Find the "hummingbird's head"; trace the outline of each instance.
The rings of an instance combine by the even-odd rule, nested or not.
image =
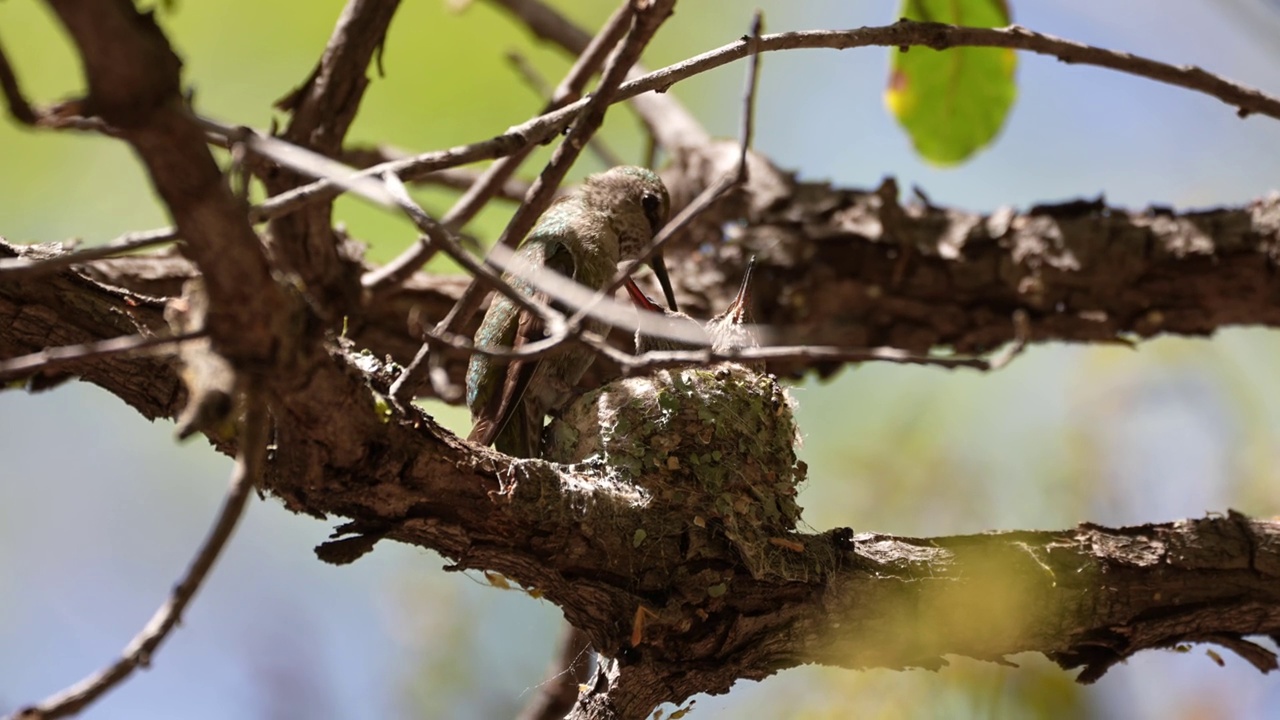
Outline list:
[[[588,177],[580,190],[580,195],[586,206],[607,216],[619,242],[619,261],[633,260],[645,253],[654,236],[667,221],[670,209],[670,200],[668,192],[659,176],[649,169],[635,166],[618,166],[607,171]],[[661,253],[653,253],[649,262],[662,287],[666,299],[672,310],[677,309],[675,298]]]

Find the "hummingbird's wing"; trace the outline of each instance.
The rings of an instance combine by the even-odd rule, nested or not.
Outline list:
[[[468,439],[484,445],[490,445],[512,421],[532,425],[531,414],[516,412],[540,363],[541,357],[527,360],[515,360],[498,369],[504,373],[497,390],[474,418],[474,425]],[[567,277],[573,278],[575,267],[573,257],[566,245],[558,241],[538,242],[531,235],[528,260],[534,265],[549,268]],[[534,314],[520,309],[511,347],[517,349],[546,337],[546,332],[540,319]],[[527,436],[517,443],[520,447],[512,449],[497,448],[518,457],[532,457],[537,455],[537,438],[541,431],[540,427],[521,428],[520,436]],[[534,302],[547,304],[549,299],[546,293],[534,289],[527,284],[517,281],[515,285],[526,292]],[[552,301],[550,305],[564,311],[560,303]],[[498,297],[494,302],[511,302],[505,298]]]

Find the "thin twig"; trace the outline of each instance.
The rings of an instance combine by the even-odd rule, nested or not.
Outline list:
[[[401,403],[405,398],[420,373],[420,369],[428,367],[427,362],[431,352],[430,342],[422,342],[409,364],[392,382],[388,391],[390,397],[397,407],[402,409]],[[447,371],[442,372],[432,372],[429,377],[437,396],[447,402],[456,402],[462,398],[462,390],[450,378]]]
[[[556,310],[536,302],[526,295],[516,290],[489,266],[476,260],[462,248],[449,232],[410,197],[402,181],[392,173],[384,176],[386,190],[392,200],[414,223],[423,235],[419,242],[433,244],[470,273],[480,283],[488,289],[496,290],[525,310],[538,315],[548,329],[549,335],[563,334],[563,317]]]
[[[659,147],[673,150],[683,147],[702,147],[712,138],[696,117],[673,95],[652,93],[633,98],[629,105],[639,119],[654,155]],[[579,55],[587,45],[590,35],[555,8],[539,0],[490,0],[490,3],[508,12],[538,37],[563,49],[573,56]],[[638,62],[628,75],[629,81],[638,78],[649,72]],[[653,167],[654,163],[650,160],[645,166]]]
[[[587,44],[544,108],[543,115],[559,110],[579,99],[582,89],[605,61],[610,50],[621,41],[629,28],[633,12],[629,2],[624,0],[597,35]],[[441,223],[451,230],[458,231],[478,213],[487,201],[512,175],[522,162],[530,155],[539,140],[525,144],[493,163],[442,218]],[[433,249],[413,246],[382,267],[366,274],[362,279],[362,284],[376,293],[397,285],[427,263],[434,255]],[[479,290],[473,284],[462,297],[475,293]],[[531,187],[524,197],[533,192]]]
[[[299,174],[318,179],[328,180],[339,184],[345,192],[351,192],[386,207],[394,205],[379,177],[371,177],[337,160],[320,153],[245,126],[231,126],[211,118],[196,116],[197,123],[207,132],[224,136],[232,148],[238,145],[255,154]]]
[[[178,240],[177,230],[171,227],[145,231],[128,233],[101,245],[61,253],[53,256],[36,259],[29,259],[24,257],[0,259],[0,276],[10,280],[19,277],[32,277],[53,272],[72,265],[81,264],[138,250],[169,243]]]
[[[637,356],[623,354],[615,358],[622,367],[624,375],[640,374],[657,369],[687,365],[705,365],[721,362],[845,362],[871,362],[875,361],[946,368],[967,368],[983,371],[993,371],[1008,364],[1008,359],[998,363],[997,360],[966,356],[944,357],[911,354],[896,348],[854,348],[803,345],[751,348],[732,353],[718,353],[710,350],[650,352]],[[1012,357],[1014,353],[1007,353],[999,358]]]
[[[48,349],[0,361],[0,382],[42,371],[55,369],[89,360],[112,356],[125,356],[144,353],[151,354],[174,347],[190,340],[205,337],[208,333],[204,329],[166,336],[152,336],[132,335]]]
[[[408,153],[385,146],[357,146],[345,148],[339,156],[340,161],[353,167],[363,169],[377,164],[408,157]],[[435,172],[413,180],[411,184],[418,186],[437,186],[457,190],[466,190],[476,183],[482,176],[482,170],[470,168],[450,168]],[[509,178],[496,189],[493,199],[518,202],[522,200],[530,184],[517,178]]]
[[[808,345],[768,346],[741,349],[734,352],[717,352],[710,350],[655,351],[637,355],[626,354],[606,345],[612,352],[605,353],[622,367],[624,375],[633,375],[664,368],[693,365],[707,365],[722,362],[880,362],[953,368],[967,368],[983,371],[994,371],[1007,367],[1011,360],[1025,349],[1026,341],[1017,339],[1001,352],[989,358],[970,356],[935,356],[914,354],[893,347],[861,348]],[[554,342],[540,341],[517,349],[476,346],[455,335],[440,338],[473,353],[487,355],[503,361],[523,360],[542,356],[553,351],[568,338]],[[584,332],[580,340],[594,348],[601,349],[595,343],[604,341],[601,336]]]
[[[840,31],[828,30],[787,32],[760,37],[760,53],[802,49],[847,49],[872,46],[900,47],[925,46],[940,50],[955,47],[1003,47],[1058,57],[1065,62],[1103,67],[1206,94],[1238,109],[1240,115],[1258,114],[1280,119],[1280,98],[1228,80],[1196,67],[1180,67],[1116,51],[1103,49],[1037,33],[1015,25],[1003,28],[980,28],[902,21],[893,25]],[[580,100],[510,128],[506,133],[483,141],[383,163],[361,170],[356,176],[373,177],[390,171],[407,182],[433,172],[474,162],[506,156],[545,141],[562,131],[584,108],[588,100]],[[649,91],[664,91],[677,83],[748,56],[749,37],[623,83],[611,103],[627,101]],[[259,222],[293,212],[313,202],[330,199],[343,192],[343,180],[328,177],[275,196],[251,210],[251,220]],[[149,233],[173,232],[158,229]]]
[[[1280,99],[1193,67],[1179,67],[1125,53],[1098,48],[1034,32],[1018,26],[1003,28],[978,28],[900,20],[895,25],[844,30],[797,31],[760,36],[758,43],[761,53],[799,49],[846,49],[871,46],[903,47],[925,46],[940,50],[959,46],[1004,47],[1059,57],[1065,62],[1100,66],[1200,92],[1239,108],[1242,114],[1256,113],[1280,119]],[[372,175],[391,171],[406,181],[436,170],[507,154],[550,138],[581,112],[588,100],[581,100],[532,119],[494,138],[477,143],[429,153],[368,168],[362,173]],[[748,37],[624,83],[611,102],[627,100],[649,91],[664,91],[674,84],[748,56],[752,39]],[[310,202],[336,194],[334,181],[325,179],[272,198],[258,208],[258,216],[270,216],[295,210]]]
[[[547,101],[551,98],[554,91],[545,78],[522,53],[516,50],[509,50],[505,56],[509,64],[516,72],[524,83],[541,99]]]
[[[760,60],[760,40],[763,29],[763,13],[758,9],[754,15],[748,42],[749,66],[744,95],[744,105],[742,113],[741,146],[738,168],[737,185],[742,186],[748,182],[748,155],[753,141],[755,108],[758,85]]]
[[[507,54],[507,58],[520,76],[536,93],[545,98],[550,98],[553,91],[539,72],[522,54],[516,51],[512,51]],[[588,147],[606,169],[625,164],[621,157],[610,148],[597,134],[590,138],[587,143]]]
[[[88,678],[34,706],[22,709],[14,716],[15,720],[46,720],[76,714],[131,675],[138,667],[148,667],[160,646],[180,620],[183,612],[201,586],[235,528],[254,487],[261,475],[268,441],[269,427],[264,399],[255,388],[245,394],[246,408],[240,434],[240,451],[223,504],[208,535],[196,553],[191,563],[164,603],[138,635],[127,646],[119,659]]]
[[[557,337],[548,337],[522,345],[518,348],[478,345],[471,337],[437,328],[427,328],[423,331],[430,342],[436,342],[446,346],[449,350],[468,355],[474,354],[485,355],[501,362],[535,359],[550,353],[569,341],[583,338],[579,336],[571,337],[564,333]],[[583,336],[590,334],[584,331]]]
[[[639,355],[624,353],[608,345],[603,335],[586,331],[570,332],[560,339],[547,338],[515,348],[479,346],[465,336],[436,329],[426,331],[429,337],[457,352],[485,355],[503,362],[538,358],[554,351],[562,344],[577,341],[599,351],[619,364],[627,376],[667,367],[711,364],[719,362],[802,362],[880,362],[993,371],[1005,368],[1025,350],[1032,337],[1026,311],[1018,310],[1013,314],[1014,340],[998,352],[988,357],[965,355],[947,356],[919,355],[890,347],[865,348],[810,345],[766,345],[723,352],[706,349],[650,352]],[[605,313],[598,307],[587,313],[606,324],[630,332],[640,331],[655,337],[666,337],[686,343],[706,343],[706,337],[680,332],[677,328],[688,328],[688,323],[676,323],[655,314],[643,313],[629,318],[613,313]],[[746,325],[745,330],[757,337],[767,337],[774,329],[768,325]],[[609,298],[601,306],[624,306]]]

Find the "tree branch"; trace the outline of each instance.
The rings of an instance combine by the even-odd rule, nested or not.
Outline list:
[[[348,517],[354,528],[439,551],[454,562],[453,569],[482,568],[501,573],[557,603],[606,655],[632,658],[616,672],[629,689],[617,717],[641,717],[655,702],[676,701],[691,691],[723,691],[735,678],[758,678],[800,663],[819,662],[850,667],[935,666],[946,653],[993,659],[1029,649],[1043,652],[1067,667],[1085,667],[1085,680],[1133,652],[1176,642],[1221,641],[1242,649],[1243,635],[1280,632],[1280,526],[1234,516],[1118,530],[1088,527],[1056,533],[1008,533],[924,541],[835,531],[817,535],[792,534],[772,552],[781,574],[748,571],[734,547],[713,542],[688,566],[662,548],[633,546],[634,529],[652,528],[656,518],[686,527],[699,526],[682,505],[638,506],[636,491],[580,468],[511,458],[462,442],[415,409],[387,418],[374,393],[386,393],[395,369],[333,347],[296,387],[276,390],[280,433],[265,487],[297,512]],[[623,652],[631,643],[630,619],[641,604],[656,612],[634,653]],[[89,285],[80,299],[111,296],[107,287]],[[64,271],[55,281],[72,284],[75,275]],[[727,592],[699,592],[723,584]]]
[[[113,338],[106,340],[75,345],[50,348],[27,355],[0,361],[0,383],[22,375],[48,371],[68,365],[73,365],[110,356],[119,356],[170,349],[186,341],[205,337],[203,330],[166,336],[148,336],[136,335]]]
[[[97,246],[74,249],[54,248],[44,252],[37,246],[28,246],[20,257],[0,258],[0,276],[10,279],[22,276],[33,276],[46,273],[73,265],[119,255],[172,242],[178,238],[174,228],[163,228],[156,230],[124,234],[120,237]]]
[[[624,659],[620,677],[631,682],[617,717],[642,718],[660,701],[678,702],[692,692],[723,692],[738,678],[762,678],[782,668],[813,662],[850,667],[940,667],[944,653],[991,659],[1029,650],[1043,652],[1067,668],[1084,667],[1086,681],[1139,650],[1219,635],[1232,638],[1280,631],[1280,525],[1235,516],[1113,530],[1091,526],[1060,532],[1021,532],[922,540],[855,534],[846,529],[815,535],[791,534],[788,543],[804,551],[778,548],[761,572],[748,571],[735,551],[713,534],[692,542],[701,550],[684,566],[675,545],[656,540],[655,523],[693,528],[699,524],[679,502],[645,501],[624,483],[600,479],[584,468],[510,459],[460,442],[417,413],[395,420],[376,458],[359,451],[345,468],[317,462],[344,454],[340,446],[318,455],[284,451],[271,487],[294,509],[315,513],[339,513],[392,539],[435,549],[455,562],[448,569],[481,568],[498,572],[556,602],[606,656]],[[653,606],[658,619],[648,624],[640,647],[630,648],[630,618],[639,604]],[[312,443],[321,418],[294,407],[294,423]],[[359,445],[347,427],[325,430],[352,450]],[[643,549],[631,540],[642,527],[651,531]],[[362,426],[368,421],[345,413],[342,419]]]
[[[1270,297],[1274,259],[1280,255],[1280,193],[1237,207],[1175,213],[1162,207],[1133,212],[1092,199],[981,215],[946,207],[914,205],[903,208],[881,193],[833,188],[823,183],[790,183],[780,195],[752,194],[768,205],[746,209],[751,221],[723,243],[720,236],[722,218],[714,213],[692,229],[675,250],[714,241],[714,254],[668,252],[684,303],[695,316],[707,317],[725,307],[732,291],[720,278],[740,273],[749,256],[757,255],[757,296],[778,299],[755,307],[755,318],[768,329],[766,344],[777,346],[820,345],[853,350],[888,346],[919,355],[943,346],[964,354],[982,353],[1014,339],[1013,310],[1027,312],[1032,340],[1127,343],[1161,334],[1205,335],[1232,324],[1280,327],[1280,310]],[[95,282],[67,269],[37,282],[0,283],[0,320],[9,314],[12,331],[0,334],[0,358],[36,352],[49,345],[69,345],[164,328],[151,293],[175,290],[195,272],[178,261],[140,256],[96,263],[85,268]],[[466,279],[417,276],[351,323],[348,335],[360,346],[406,363],[421,344],[411,326],[433,325],[455,305]],[[794,377],[813,370],[827,376],[844,366],[839,357],[815,355],[770,359],[770,372]],[[615,363],[597,362],[583,383],[593,387],[621,372]],[[122,324],[116,310],[128,296],[132,315],[152,318],[141,325]],[[461,383],[464,360],[448,363],[451,381]],[[0,262],[25,250],[0,242]],[[122,377],[107,389],[143,389]],[[146,295],[134,295],[99,284],[136,289]],[[468,337],[476,328],[471,323],[458,331]],[[904,265],[902,247],[915,248]],[[39,305],[45,314],[19,311]],[[752,171],[752,187],[765,174]],[[128,364],[110,366],[127,374]]]
[[[834,530],[819,534],[790,533],[757,564],[744,563],[740,548],[698,522],[690,507],[593,474],[590,468],[514,459],[462,442],[416,410],[387,418],[372,400],[370,387],[384,394],[393,372],[341,351],[315,369],[305,386],[279,399],[283,414],[266,488],[297,512],[350,518],[349,529],[436,550],[454,562],[449,569],[491,569],[557,603],[603,654],[624,660],[618,676],[628,688],[617,717],[643,718],[657,702],[679,701],[692,692],[723,692],[738,678],[759,679],[787,667],[813,662],[847,667],[939,667],[947,653],[998,661],[1016,652],[1039,651],[1068,668],[1083,667],[1085,682],[1134,652],[1176,643],[1280,633],[1280,524],[1232,515],[1114,530],[1092,526],[1057,532],[1014,532],[920,540]],[[658,616],[645,627],[640,646],[631,647],[631,617],[642,603]],[[642,548],[632,541],[639,529],[650,530]]]
[[[232,196],[206,145],[204,133],[188,111],[180,94],[180,62],[150,15],[138,13],[129,0],[49,0],[79,49],[90,89],[83,103],[86,116],[96,115],[115,128],[140,157],[185,242],[184,248],[200,268],[212,306],[205,323],[215,348],[233,362],[258,363],[270,361],[276,351],[284,299],[273,282],[261,243],[246,219],[246,208]]]

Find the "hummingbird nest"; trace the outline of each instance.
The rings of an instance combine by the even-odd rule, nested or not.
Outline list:
[[[605,482],[630,484],[647,497],[644,527],[633,529],[635,546],[671,547],[673,539],[683,538],[684,560],[699,553],[688,538],[721,535],[736,548],[753,576],[787,574],[783,568],[791,564],[783,555],[797,552],[787,538],[795,529],[802,510],[796,501],[797,487],[805,478],[806,466],[795,457],[800,438],[793,414],[794,400],[774,378],[732,362],[713,366],[661,370],[645,376],[620,379],[581,396],[546,428],[544,459],[563,464],[584,463],[602,475]]]

